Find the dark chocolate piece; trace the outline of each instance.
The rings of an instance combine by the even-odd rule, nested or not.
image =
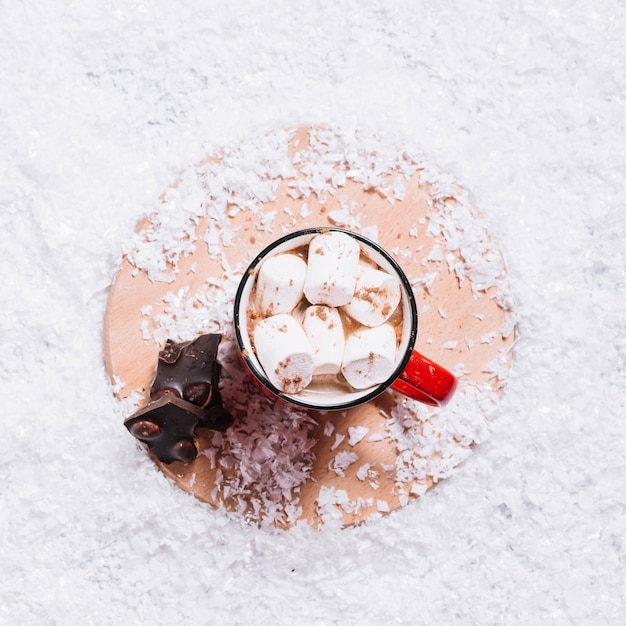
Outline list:
[[[126,426],[133,436],[145,443],[153,454],[163,462],[170,463],[176,460],[188,463],[197,457],[197,447],[194,440],[196,426],[225,431],[233,422],[232,416],[224,409],[218,387],[221,367],[217,360],[217,352],[222,336],[218,334],[207,334],[187,343],[178,343],[168,340],[159,354],[156,375],[150,390],[150,403],[125,420]]]
[[[171,463],[177,461],[188,463],[195,459],[198,452],[194,439],[196,426],[203,417],[203,410],[190,403],[176,397],[172,394],[168,394],[150,403],[125,420],[124,424],[133,436],[146,444],[152,454],[165,463]]]
[[[202,408],[213,406],[211,402],[213,394],[218,386],[220,367],[217,361],[217,352],[222,336],[218,334],[207,334],[199,337],[193,341],[178,345],[169,339],[159,355],[156,376],[152,384],[150,396],[154,399],[166,392],[173,392],[181,398]]]

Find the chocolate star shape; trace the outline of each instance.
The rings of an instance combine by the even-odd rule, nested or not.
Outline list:
[[[204,416],[204,411],[200,408],[171,394],[167,394],[144,407],[125,420],[124,424],[132,435],[147,445],[151,453],[164,463],[171,463],[175,461],[190,463],[196,458],[198,452],[194,439],[195,428]]]
[[[195,428],[203,427],[224,432],[232,423],[234,418],[223,407],[219,387],[220,365],[217,360],[217,352],[222,336],[218,334],[205,334],[190,342],[178,343],[168,340],[159,354],[156,373],[151,387],[149,404],[125,420],[125,424],[132,435],[146,444],[152,453],[164,463],[179,461],[190,463],[196,458],[198,451],[195,441]]]

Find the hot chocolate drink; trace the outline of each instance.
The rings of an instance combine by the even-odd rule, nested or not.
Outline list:
[[[289,394],[323,395],[334,396],[362,391],[384,383],[393,373],[397,365],[398,350],[405,335],[401,282],[391,268],[384,268],[374,261],[357,239],[342,231],[319,232],[307,242],[263,258],[249,296],[246,317],[250,345],[267,378],[279,391]]]

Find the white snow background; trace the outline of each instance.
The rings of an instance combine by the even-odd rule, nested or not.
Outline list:
[[[284,1],[25,2],[6,0],[0,5],[0,623],[9,625],[138,624],[623,624],[626,612],[626,281],[626,4],[619,0],[485,1]],[[278,128],[309,123],[346,124],[404,136],[471,191],[505,257],[520,322],[510,382],[492,424],[492,434],[450,478],[406,508],[353,529],[271,533],[221,515],[179,490],[157,470],[125,429],[103,366],[102,323],[107,294],[123,247],[139,219],[180,172],[225,145]]]

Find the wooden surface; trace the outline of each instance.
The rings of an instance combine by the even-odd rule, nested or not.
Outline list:
[[[515,332],[502,336],[508,315],[496,301],[494,287],[476,298],[469,278],[461,283],[446,263],[426,260],[440,238],[425,235],[430,218],[442,203],[432,202],[430,186],[420,184],[419,175],[414,175],[407,183],[404,200],[392,202],[376,191],[365,190],[361,184],[348,180],[339,193],[326,197],[324,205],[313,195],[307,199],[310,214],[305,218],[284,211],[285,206],[294,206],[285,182],[279,187],[276,200],[265,204],[264,212],[277,212],[272,233],[258,230],[259,217],[242,210],[230,219],[236,240],[222,251],[232,268],[242,261],[242,251],[257,252],[283,233],[282,224],[293,230],[311,226],[336,225],[328,216],[344,200],[356,203],[361,228],[378,226],[378,242],[395,256],[409,278],[439,272],[429,289],[418,287],[415,291],[420,316],[416,349],[452,371],[463,367],[458,394],[467,385],[490,387],[498,394],[502,385],[488,365],[496,361],[508,365]],[[365,426],[372,433],[386,433],[385,421],[397,399],[396,392],[387,392],[370,403],[344,412],[309,413],[314,420],[315,456],[309,479],[301,485],[296,503],[303,508],[301,518],[313,524],[320,524],[317,499],[322,486],[345,490],[349,499],[375,503],[384,500],[393,511],[416,497],[398,490],[393,470],[398,454],[394,440],[387,436],[371,443],[367,437],[352,447],[347,443],[348,427]],[[187,286],[192,293],[204,285],[207,277],[221,278],[223,271],[219,260],[211,258],[201,240],[206,223],[202,220],[198,227],[199,242],[193,254],[179,261],[179,272],[174,283],[152,282],[143,270],[139,271],[125,258],[110,290],[104,325],[105,364],[112,379],[123,383],[116,393],[120,399],[137,392],[145,399],[151,383],[160,346],[142,337],[143,307],[151,305],[153,318],[164,310],[163,295]],[[157,464],[180,488],[217,507],[236,510],[238,505],[216,489],[216,468],[205,455],[201,455],[191,464]],[[344,477],[330,468],[337,453],[343,451],[357,452],[360,461],[346,468]],[[341,523],[348,526],[379,512],[376,504],[351,512],[341,511]],[[360,480],[355,473],[365,462],[374,470],[375,480]],[[292,146],[306,147],[307,129],[300,129],[294,137]],[[211,432],[199,432],[199,447],[211,445]],[[455,201],[452,195],[444,201],[453,214]],[[337,434],[346,434],[345,440],[335,448]],[[427,487],[433,486],[432,477],[425,477]],[[236,467],[223,471],[237,472]]]

